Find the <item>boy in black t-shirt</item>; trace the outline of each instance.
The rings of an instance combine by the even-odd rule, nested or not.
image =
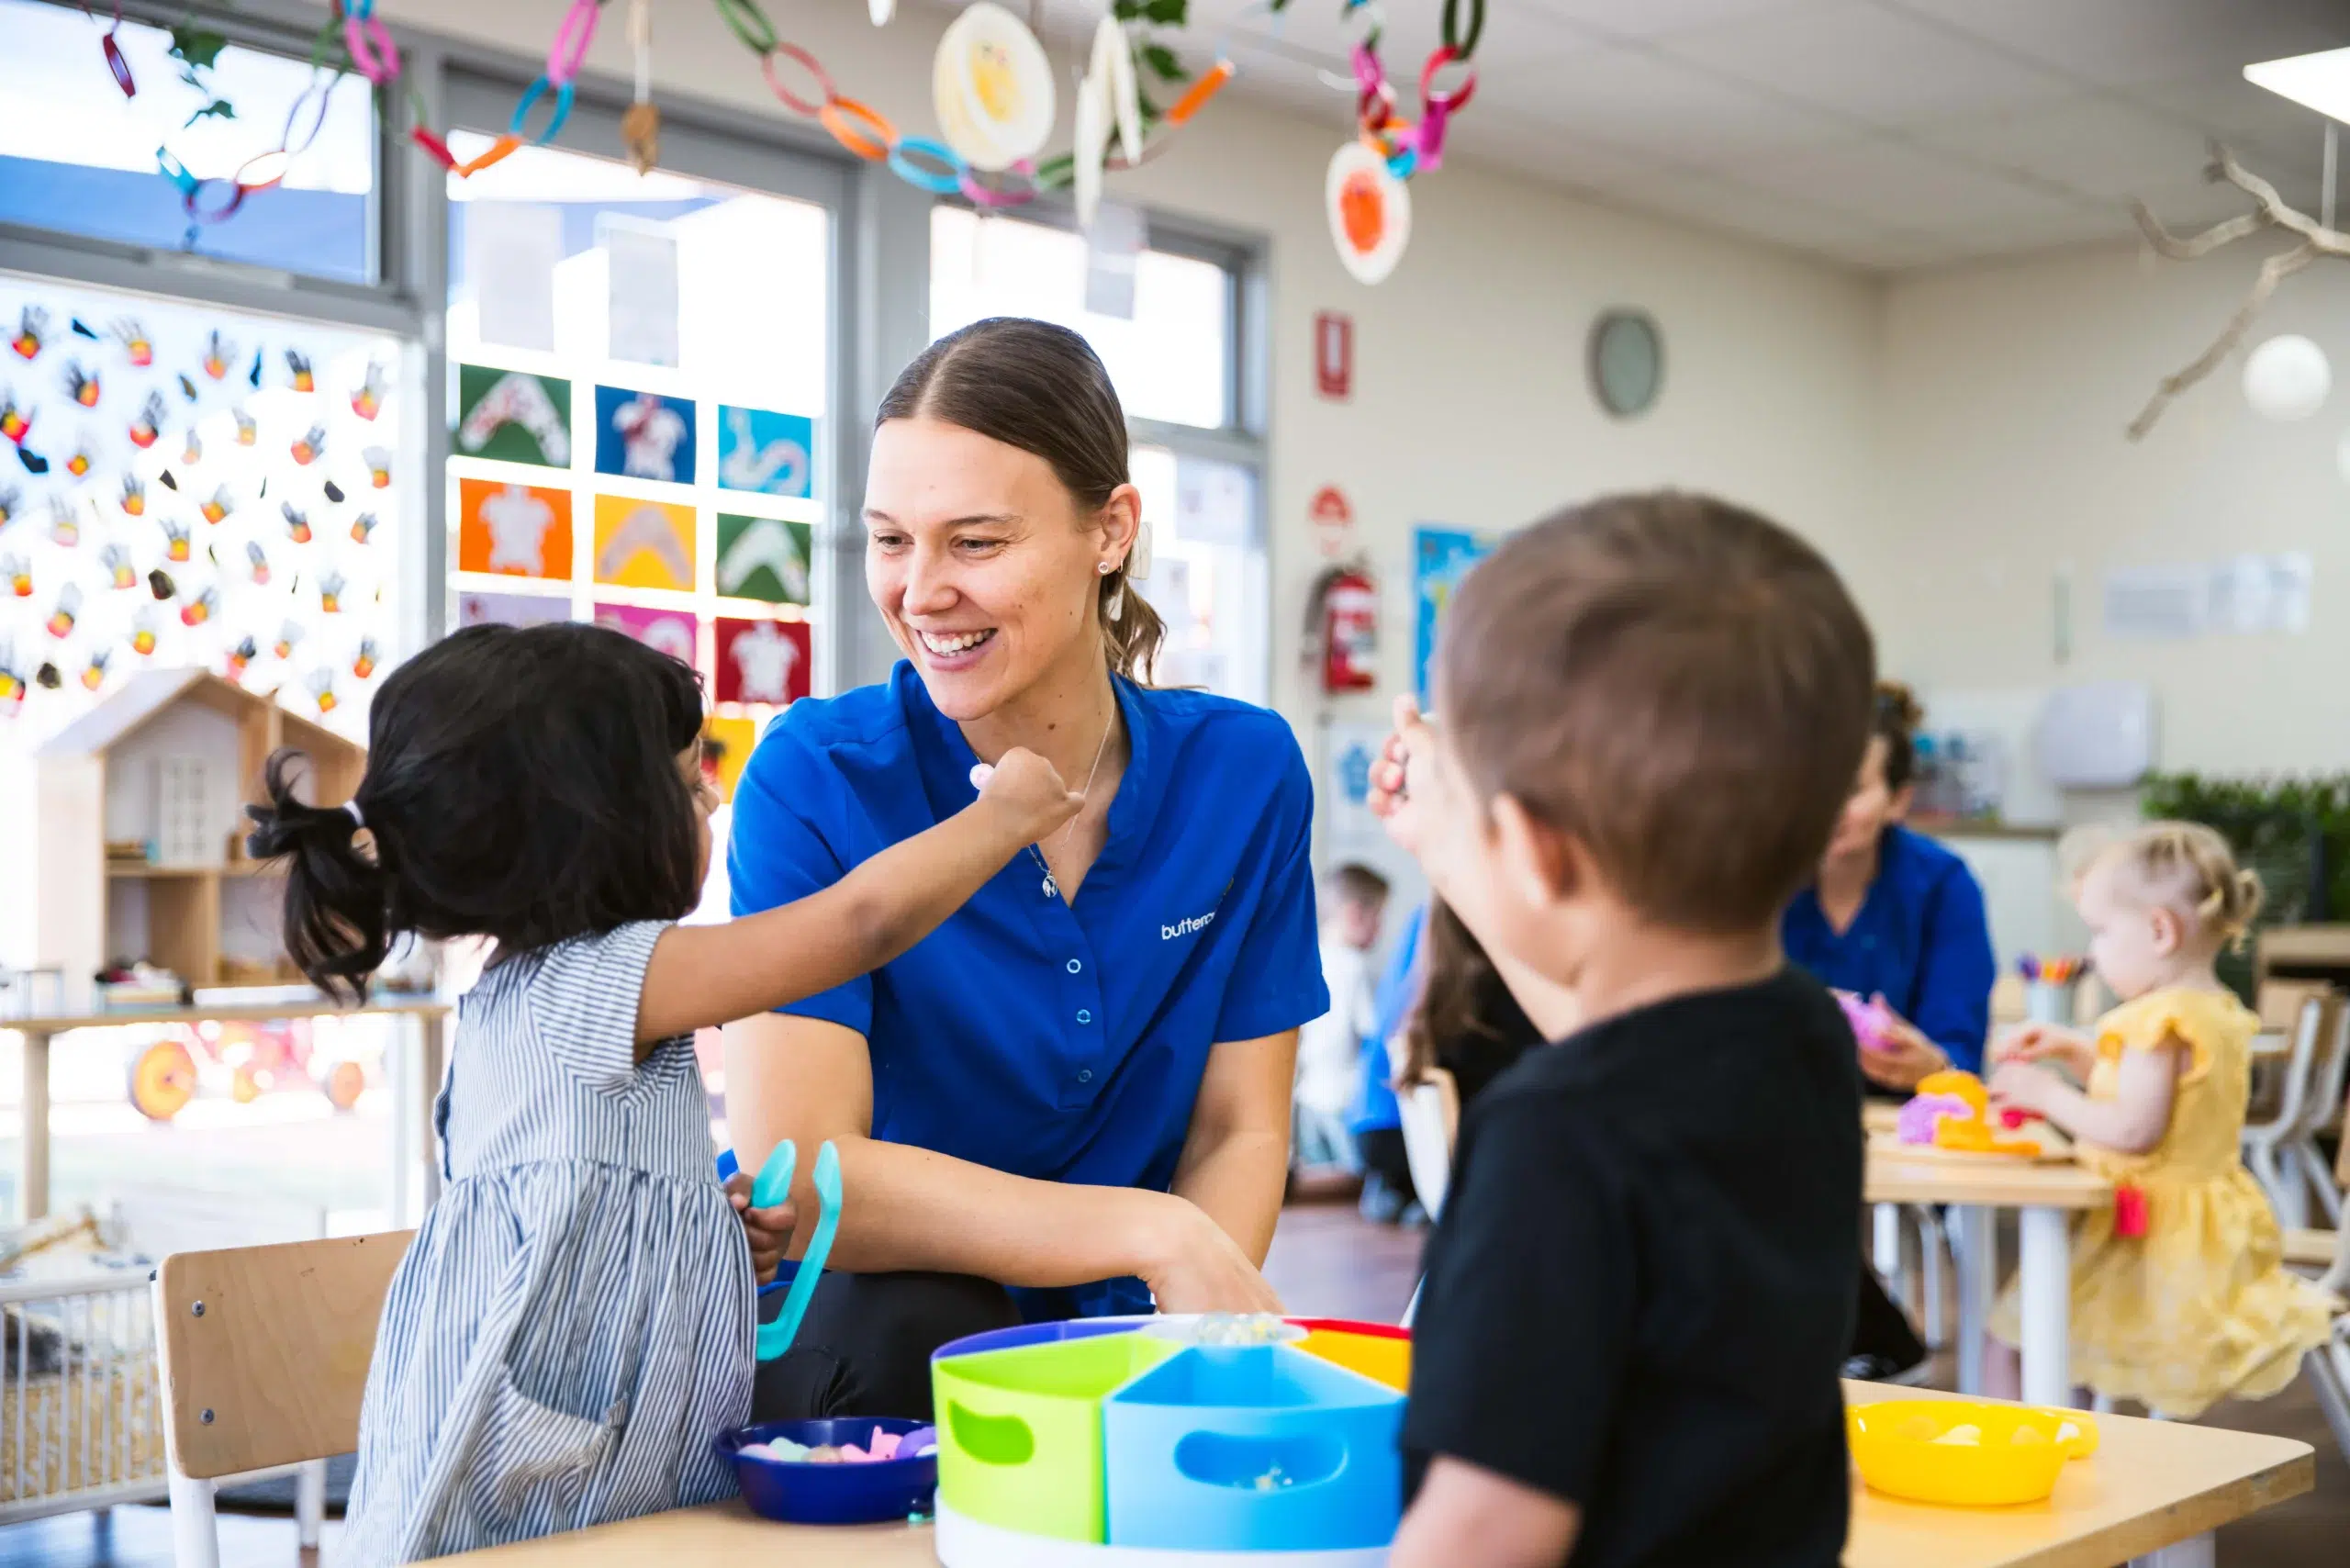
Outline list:
[[[1538,1023],[1561,1042],[1527,1052],[1469,1111],[1448,1202],[1428,1249],[1404,1438],[1415,1496],[1393,1547],[1392,1568],[1711,1563],[1833,1565],[1844,1543],[1850,1489],[1839,1376],[1852,1325],[1863,1155],[1852,1036],[1832,999],[1782,958],[1779,911],[1814,869],[1863,756],[1874,675],[1872,637],[1832,570],[1808,545],[1756,515],[1703,498],[1664,493],[1605,499],[1555,515],[1507,541],[1452,597],[1439,655],[1440,734],[1404,703],[1374,805],[1487,950],[1548,980],[1572,1002]]]

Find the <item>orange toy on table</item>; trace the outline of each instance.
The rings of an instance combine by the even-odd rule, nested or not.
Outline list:
[[[1917,1084],[1915,1097],[1901,1108],[1897,1134],[1902,1142],[1960,1151],[2031,1158],[2042,1154],[2042,1147],[2036,1139],[2002,1137],[2000,1131],[2012,1131],[2028,1114],[2006,1108],[1997,1113],[1996,1126],[1986,1087],[1975,1073],[1952,1069],[1929,1075]]]

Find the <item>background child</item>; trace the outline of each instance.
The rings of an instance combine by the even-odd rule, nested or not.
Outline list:
[[[1484,1090],[1464,1120],[1450,1192],[1429,1247],[1404,1439],[1416,1492],[1393,1550],[1393,1568],[1666,1562],[1832,1563],[1841,1553],[1851,1495],[1839,1372],[1851,1332],[1862,1176],[1859,1076],[1840,1009],[1779,951],[1778,913],[1815,866],[1851,786],[1867,732],[1874,656],[1869,633],[1832,571],[1810,547],[1755,515],[1705,498],[1667,493],[1606,499],[1556,515],[1511,538],[1457,590],[1446,615],[1438,670],[1445,723],[1439,735],[1401,702],[1404,778],[1382,768],[1373,803],[1495,962],[1515,962],[1563,991],[1575,1034],[1520,1059]]]
[[[2160,1416],[2191,1419],[2221,1397],[2267,1398],[2296,1378],[2303,1353],[2328,1341],[2333,1298],[2281,1267],[2279,1232],[2266,1199],[2241,1163],[2239,1149],[2257,1019],[2215,977],[2214,959],[2246,930],[2261,902],[2257,877],[2237,868],[2225,839],[2203,825],[2160,822],[2139,828],[2091,858],[2076,893],[2096,972],[2124,1003],[2100,1020],[2093,1036],[2035,1024],[2001,1047],[1989,1089],[1998,1102],[2039,1113],[2075,1138],[2083,1166],[2143,1195],[2143,1234],[2118,1235],[2114,1210],[2090,1211],[2078,1221],[2073,1245],[2071,1364],[2076,1380],[2107,1398],[2137,1400]],[[1990,1321],[1998,1345],[1986,1368],[1992,1392],[2012,1396],[2020,1384],[2018,1303],[2012,1284]],[[2073,1087],[2053,1070],[2061,1066],[2087,1089]]]
[[[898,954],[945,919],[1014,855],[1072,816],[1079,803],[1041,757],[1007,753],[975,804],[798,902],[722,925],[673,924],[695,906],[709,860],[711,793],[699,778],[700,688],[691,669],[611,630],[567,624],[466,629],[429,648],[389,677],[373,704],[368,767],[351,807],[319,809],[298,800],[290,755],[274,757],[252,847],[258,857],[289,858],[285,922],[287,950],[322,989],[357,997],[397,934],[494,938],[496,957],[461,1004],[459,1036],[435,1111],[449,1182],[398,1268],[386,1305],[366,1390],[342,1562],[397,1562],[542,1535],[727,1495],[734,1484],[710,1439],[746,1417],[752,1385],[753,1268],[738,1219],[716,1180],[706,1099],[688,1038],[697,1026],[720,1025],[844,982]]]
[[[1385,879],[1367,867],[1349,862],[1333,870],[1324,884],[1319,955],[1331,1009],[1301,1029],[1292,1104],[1292,1169],[1337,1166],[1350,1170],[1356,1164],[1346,1116],[1355,1095],[1364,1046],[1375,1028],[1370,959],[1378,941],[1389,888]]]

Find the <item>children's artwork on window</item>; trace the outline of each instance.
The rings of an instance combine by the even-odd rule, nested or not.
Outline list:
[[[597,420],[596,470],[601,474],[680,484],[695,482],[696,410],[691,400],[599,385],[595,391]]]
[[[406,500],[391,479],[399,440],[399,342],[364,331],[304,324],[157,297],[28,280],[0,283],[0,665],[12,672],[0,708],[6,745],[38,744],[145,669],[204,667],[348,734],[364,735],[367,695],[396,651],[398,537]]]
[[[803,498],[812,494],[812,454],[815,449],[814,421],[803,416],[722,405],[719,410],[718,481],[720,487]]]
[[[720,596],[805,606],[810,604],[811,531],[808,523],[722,512],[717,516],[716,590]]]
[[[722,703],[783,705],[809,694],[811,670],[810,628],[806,622],[720,618],[716,622],[717,700]]]
[[[695,518],[694,508],[617,496],[598,496],[595,502],[594,580],[600,584],[686,592],[694,588]]]
[[[568,580],[573,568],[572,498],[569,490],[468,478],[460,481],[459,567],[461,571]]]
[[[699,630],[698,618],[687,611],[650,609],[608,602],[596,605],[595,622],[624,633],[646,645],[689,665],[698,666]]]
[[[466,456],[566,468],[571,465],[571,383],[565,379],[472,364],[459,365],[454,451]]]
[[[515,593],[465,592],[459,594],[457,624],[460,628],[488,624],[527,627],[570,620],[570,605],[567,598]]]

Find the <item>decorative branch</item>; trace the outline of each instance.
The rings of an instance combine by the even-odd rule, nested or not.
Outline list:
[[[2247,296],[2213,343],[2193,361],[2159,383],[2156,391],[2127,429],[2130,440],[2143,439],[2173,399],[2210,374],[2244,337],[2254,319],[2281,282],[2323,255],[2350,260],[2350,233],[2331,229],[2286,204],[2273,184],[2244,169],[2226,148],[2214,141],[2210,147],[2212,161],[2204,173],[2208,181],[2233,185],[2255,200],[2255,211],[2221,222],[2189,239],[2173,235],[2142,202],[2132,202],[2132,213],[2148,243],[2159,253],[2173,260],[2192,261],[2233,241],[2273,228],[2300,236],[2301,243],[2267,258]]]

